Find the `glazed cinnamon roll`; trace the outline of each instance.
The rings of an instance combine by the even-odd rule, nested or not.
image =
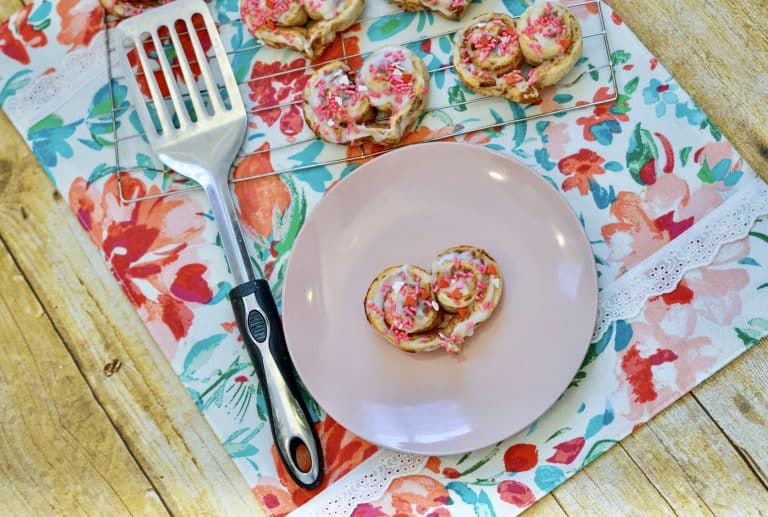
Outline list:
[[[523,56],[519,43],[519,35],[515,27],[514,19],[502,13],[489,13],[473,19],[467,27],[457,32],[454,39],[453,56],[453,65],[460,80],[470,89],[481,94],[491,96],[502,96],[519,103],[533,102],[540,97],[535,79],[531,79],[521,71],[523,63]]]
[[[323,140],[334,143],[348,143],[369,140],[385,145],[397,144],[422,111],[428,94],[429,76],[423,61],[410,50],[400,47],[385,47],[373,53],[365,59],[360,70],[356,74],[342,61],[335,61],[322,67],[311,76],[303,93],[303,111],[308,126]]]
[[[395,4],[400,6],[407,11],[412,11],[427,10],[435,12],[448,19],[457,19],[461,18],[471,2],[471,0],[390,0]]]
[[[435,295],[440,306],[447,312],[458,316],[451,321],[450,329],[446,329],[445,335],[464,338],[473,334],[476,327],[488,319],[499,304],[502,293],[502,275],[498,264],[484,249],[463,245],[444,250],[432,264],[432,273],[437,280]]]
[[[567,8],[556,2],[545,1],[536,3],[528,7],[518,21],[520,47],[526,62],[535,67],[537,83],[541,88],[557,84],[575,65],[583,51],[583,39],[580,24]]]
[[[241,17],[249,32],[259,39],[265,44],[277,48],[288,48],[298,51],[310,59],[318,57],[335,38],[337,34],[352,25],[363,10],[365,0],[241,0],[240,7]]]
[[[433,350],[439,346],[435,341],[438,336],[437,326],[442,317],[440,308],[433,293],[434,279],[430,273],[416,266],[405,265],[386,269],[371,283],[365,298],[365,312],[368,321],[374,329],[391,343],[404,350],[412,352]]]
[[[498,263],[486,252],[479,248],[463,245],[443,251],[432,264],[432,272],[409,265],[388,268],[371,283],[365,298],[365,314],[371,326],[391,343],[404,350],[411,352],[431,351],[440,348],[452,353],[458,353],[466,339],[473,334],[478,326],[489,318],[500,302],[502,293],[502,277]]]

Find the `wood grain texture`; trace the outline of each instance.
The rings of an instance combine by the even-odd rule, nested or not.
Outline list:
[[[29,281],[84,377],[133,455],[142,466],[164,503],[172,513],[186,515],[243,515],[261,513],[244,480],[156,345],[98,253],[24,143],[2,114],[0,118],[0,139],[4,144],[0,174],[0,237],[7,245],[22,272]],[[109,377],[104,374],[104,367],[116,359],[122,363],[121,369]]]
[[[702,108],[729,139],[735,147],[762,177],[768,180],[768,112],[765,108],[765,100],[768,95],[768,34],[764,23],[768,16],[768,3],[764,0],[608,0],[608,2],[649,49]]]
[[[41,515],[53,513],[80,515],[91,513],[126,515],[134,514],[159,515],[166,514],[163,504],[94,396],[43,309],[4,245],[0,241],[0,340],[3,358],[0,362],[0,506],[4,515],[18,515],[29,512]]]

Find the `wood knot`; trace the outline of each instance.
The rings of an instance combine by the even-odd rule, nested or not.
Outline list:
[[[118,372],[122,365],[121,361],[119,359],[115,359],[103,367],[103,372],[106,377],[109,377],[113,375]]]
[[[762,158],[768,160],[768,145],[764,143],[758,143],[757,146],[758,153],[760,154]]]

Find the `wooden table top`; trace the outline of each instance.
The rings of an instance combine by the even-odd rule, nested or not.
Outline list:
[[[0,502],[4,514],[124,514],[245,515],[262,513],[246,484],[171,369],[88,238],[4,114],[0,113],[0,338]],[[756,514],[768,510],[768,340],[764,340],[536,504],[529,512],[542,515],[695,514]],[[649,48],[661,60],[756,170],[768,178],[768,113],[765,100],[768,89],[768,35],[764,25],[768,12],[766,0],[611,0],[611,4]],[[21,7],[21,0],[0,0],[0,20]]]

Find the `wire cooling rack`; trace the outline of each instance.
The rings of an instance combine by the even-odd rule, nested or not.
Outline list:
[[[249,115],[249,130],[233,168],[244,159],[270,153],[271,170],[260,170],[250,176],[231,178],[231,182],[246,181],[266,176],[307,172],[317,168],[360,161],[406,145],[455,138],[472,133],[499,129],[507,125],[543,117],[556,117],[574,110],[581,110],[613,102],[618,98],[618,88],[601,0],[570,1],[565,5],[581,19],[584,35],[584,55],[573,71],[556,86],[555,102],[524,106],[514,105],[505,99],[482,96],[461,87],[452,65],[450,55],[453,34],[476,15],[491,10],[505,12],[504,4],[497,0],[486,0],[473,6],[460,22],[432,18],[430,23],[416,28],[416,34],[402,31],[399,36],[374,44],[358,35],[364,31],[389,23],[397,23],[398,17],[409,16],[434,17],[426,13],[406,13],[387,4],[385,12],[373,12],[367,7],[356,27],[340,35],[340,53],[311,63],[290,51],[270,49],[257,41],[239,48],[226,48],[231,63],[245,56],[249,69],[253,59],[274,64],[275,71],[243,77],[238,81]],[[324,144],[328,150],[309,162],[295,164],[296,154],[318,143],[319,139],[305,126],[299,133],[286,135],[269,127],[269,122],[300,106],[303,81],[293,81],[296,86],[279,101],[264,102],[248,94],[261,86],[272,87],[275,81],[288,85],[288,77],[308,77],[314,69],[337,59],[344,60],[352,66],[383,45],[400,45],[434,54],[427,66],[431,80],[429,101],[420,121],[431,116],[431,129],[425,137],[388,147],[359,145],[352,153],[345,145]],[[132,106],[117,95],[116,89],[121,87],[121,71],[115,68],[116,54],[115,27],[120,21],[108,15],[105,20],[107,45],[107,67],[116,170],[121,202],[129,203],[197,190],[198,186],[170,170],[155,159],[138,125],[122,123],[118,120],[135,116]],[[122,177],[127,174],[143,174],[145,180],[158,182],[156,192],[142,196],[125,196]],[[236,27],[242,35],[246,32],[239,17],[218,22],[218,26],[226,45],[225,33],[232,34]],[[456,123],[446,122],[445,112],[479,114]],[[120,157],[137,156],[139,152],[143,163],[127,165]],[[357,40],[364,40],[369,48],[358,48]]]

